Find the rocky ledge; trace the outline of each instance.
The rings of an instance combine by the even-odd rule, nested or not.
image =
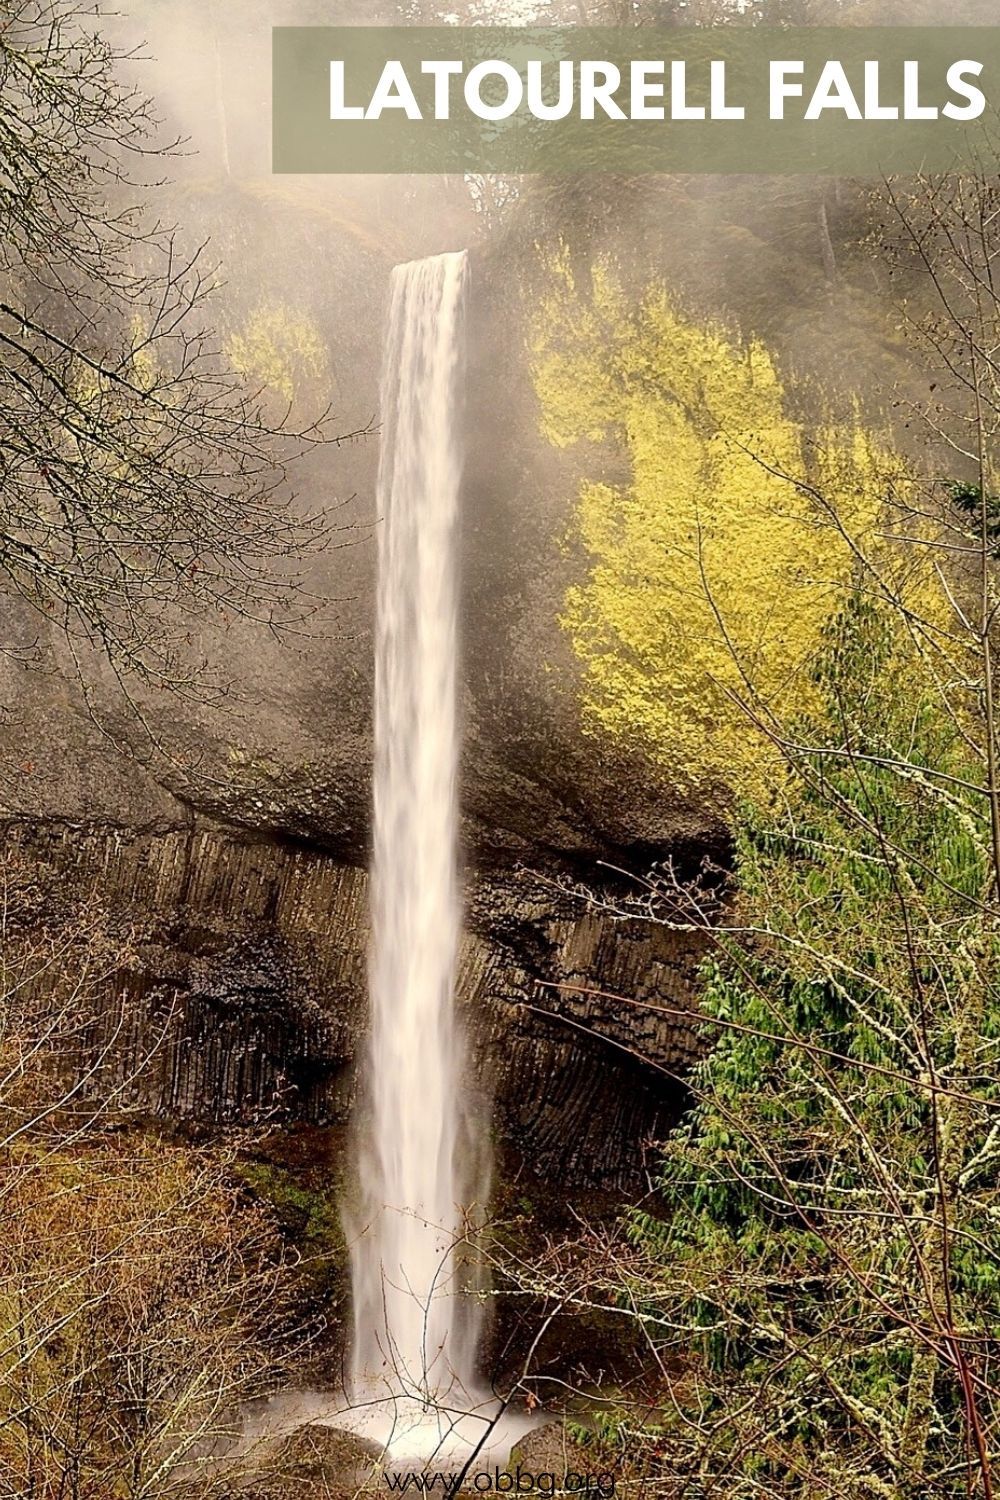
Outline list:
[[[218,1127],[296,1120],[324,1126],[345,1122],[350,1114],[366,1014],[367,878],[362,868],[295,842],[257,835],[191,814],[183,825],[149,829],[19,819],[7,825],[6,843],[58,877],[62,889],[97,893],[107,922],[129,935],[129,962],[112,984],[127,996],[125,1026],[109,991],[108,1024],[117,1027],[118,1077],[129,1078],[134,1103],[163,1117]],[[469,1102],[492,1117],[502,1157],[525,1163],[535,1178],[562,1187],[627,1187],[641,1175],[644,1145],[674,1119],[683,1096],[682,1075],[696,1052],[696,1032],[689,1016],[698,951],[689,941],[663,928],[602,913],[582,899],[569,881],[511,864],[467,875],[467,929],[460,956],[458,992],[470,1049]]]

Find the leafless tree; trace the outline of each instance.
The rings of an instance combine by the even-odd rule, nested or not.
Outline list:
[[[222,1462],[240,1429],[240,1404],[278,1387],[304,1337],[290,1308],[291,1262],[265,1206],[245,1193],[237,1168],[239,1142],[198,1144],[165,1138],[145,1125],[135,1100],[137,1080],[163,1038],[149,1035],[146,1052],[123,1070],[119,1042],[130,1021],[127,977],[135,956],[129,934],[113,927],[93,901],[69,896],[13,854],[0,867],[0,1386],[0,1489],[15,1500],[44,1495],[74,1500],[182,1496],[189,1500],[232,1492],[234,1465]]]
[[[726,691],[772,767],[773,788],[744,829],[743,884],[728,894],[680,882],[665,866],[623,900],[579,892],[612,917],[646,917],[709,940],[716,956],[705,977],[708,1062],[688,1079],[696,1114],[664,1147],[665,1210],[653,1195],[618,1238],[594,1231],[527,1264],[508,1254],[513,1284],[542,1298],[558,1292],[633,1320],[663,1377],[656,1419],[645,1424],[627,1411],[616,1432],[646,1463],[650,1486],[665,1495],[746,1497],[993,1496],[1000,1435],[995,1289],[1000,1279],[996,1170],[1000,1139],[996,1070],[1000,865],[995,672],[1000,524],[996,453],[1000,424],[1000,197],[992,174],[975,172],[888,184],[882,245],[907,287],[901,315],[929,373],[927,401],[899,393],[900,409],[928,435],[924,459],[886,465],[876,509],[860,522],[850,499],[753,451],[763,473],[780,478],[808,525],[832,530],[847,557],[838,619],[792,710],[771,700],[701,568],[704,589],[735,673]],[[563,990],[551,1007],[567,1026],[591,1032],[585,997]],[[752,451],[720,413],[705,413],[723,440]]]
[[[199,248],[190,248],[150,207],[171,154],[148,98],[124,79],[123,66],[131,60],[103,32],[100,10],[78,0],[6,0],[0,16],[0,581],[63,635],[77,659],[96,648],[128,691],[138,683],[201,692],[191,633],[206,619],[240,616],[272,631],[296,626],[316,607],[302,588],[297,565],[339,530],[334,517],[300,514],[286,483],[285,464],[326,436],[325,421],[297,431],[287,412],[276,420],[226,363],[210,322],[217,277]]]

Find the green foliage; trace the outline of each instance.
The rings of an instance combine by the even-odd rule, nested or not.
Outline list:
[[[706,972],[703,1005],[713,1046],[694,1078],[696,1105],[664,1153],[661,1210],[631,1215],[632,1243],[650,1261],[642,1279],[649,1325],[665,1344],[696,1355],[689,1394],[671,1428],[668,1462],[702,1494],[722,1480],[729,1500],[752,1496],[956,1496],[968,1493],[969,1415],[953,1357],[956,1333],[976,1391],[979,1418],[994,1448],[1000,1433],[988,1376],[998,1353],[1000,1298],[1000,1085],[996,1065],[1000,1019],[988,806],[963,726],[942,708],[931,673],[921,674],[902,615],[858,596],[827,626],[813,679],[817,701],[791,728],[796,751],[781,795],[743,808],[736,830],[739,899]]]
[[[566,1420],[565,1430],[571,1441],[581,1448],[600,1449],[605,1452],[612,1452],[623,1447],[629,1440],[630,1435],[627,1422],[621,1411],[614,1407],[594,1410],[585,1422],[576,1420],[571,1417]],[[656,1429],[648,1427],[644,1430],[647,1436],[653,1436]]]
[[[947,486],[948,497],[955,509],[975,527],[977,533],[981,533],[983,519],[982,491],[979,485],[967,482],[953,482]],[[987,539],[995,544],[1000,536],[1000,496],[987,492],[985,512],[985,528]],[[995,556],[997,548],[993,547],[991,551]]]

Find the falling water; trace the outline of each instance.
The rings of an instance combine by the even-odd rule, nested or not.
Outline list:
[[[306,1424],[336,1427],[378,1443],[385,1468],[464,1471],[467,1464],[505,1463],[512,1447],[539,1420],[476,1382],[482,1283],[470,1241],[489,1186],[485,1138],[473,1129],[463,1101],[464,1053],[454,1014],[455,975],[461,920],[457,856],[459,729],[457,712],[456,525],[461,463],[459,408],[463,376],[463,306],[467,268],[464,252],[399,266],[393,271],[382,390],[383,439],[378,488],[381,523],[378,563],[371,992],[372,1019],[357,1147],[357,1198],[344,1213],[350,1250],[354,1324],[350,1381],[344,1394],[295,1389],[246,1409],[233,1452],[246,1452],[263,1437],[284,1436]]]
[[[443,1404],[468,1410],[473,1402],[477,1299],[466,1296],[468,1253],[460,1244],[478,1184],[462,1101],[463,1050],[454,1015],[454,981],[461,917],[457,862],[457,781],[459,738],[456,702],[457,645],[455,547],[461,449],[456,411],[462,380],[465,253],[454,253],[400,266],[393,271],[383,379],[383,437],[378,489],[380,518],[375,718],[373,940],[370,974],[372,1018],[366,1085],[370,1112],[359,1140],[360,1213],[352,1218],[353,1390],[355,1401],[404,1400],[427,1414]]]

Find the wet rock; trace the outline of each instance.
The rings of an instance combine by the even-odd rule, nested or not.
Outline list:
[[[108,921],[137,937],[124,981],[129,1003],[116,1047],[132,1099],[166,1118],[216,1126],[283,1120],[325,1126],[345,1123],[357,1092],[355,1062],[366,1025],[367,882],[365,872],[312,849],[192,818],[185,827],[158,831],[21,822],[7,825],[6,842],[56,877],[61,889],[98,893]],[[644,1145],[674,1119],[683,1097],[683,1074],[698,1049],[690,1005],[698,950],[663,928],[597,916],[570,892],[525,870],[509,867],[468,876],[467,927],[458,962],[458,997],[470,1050],[469,1103],[476,1115],[492,1119],[502,1154],[525,1163],[535,1178],[558,1187],[627,1188],[641,1179]],[[107,1025],[119,1026],[117,1006],[109,1002]]]
[[[586,1467],[581,1449],[571,1438],[563,1421],[553,1421],[540,1425],[526,1435],[512,1452],[508,1468],[513,1472],[520,1471],[526,1475],[553,1474],[561,1481],[566,1475]]]

